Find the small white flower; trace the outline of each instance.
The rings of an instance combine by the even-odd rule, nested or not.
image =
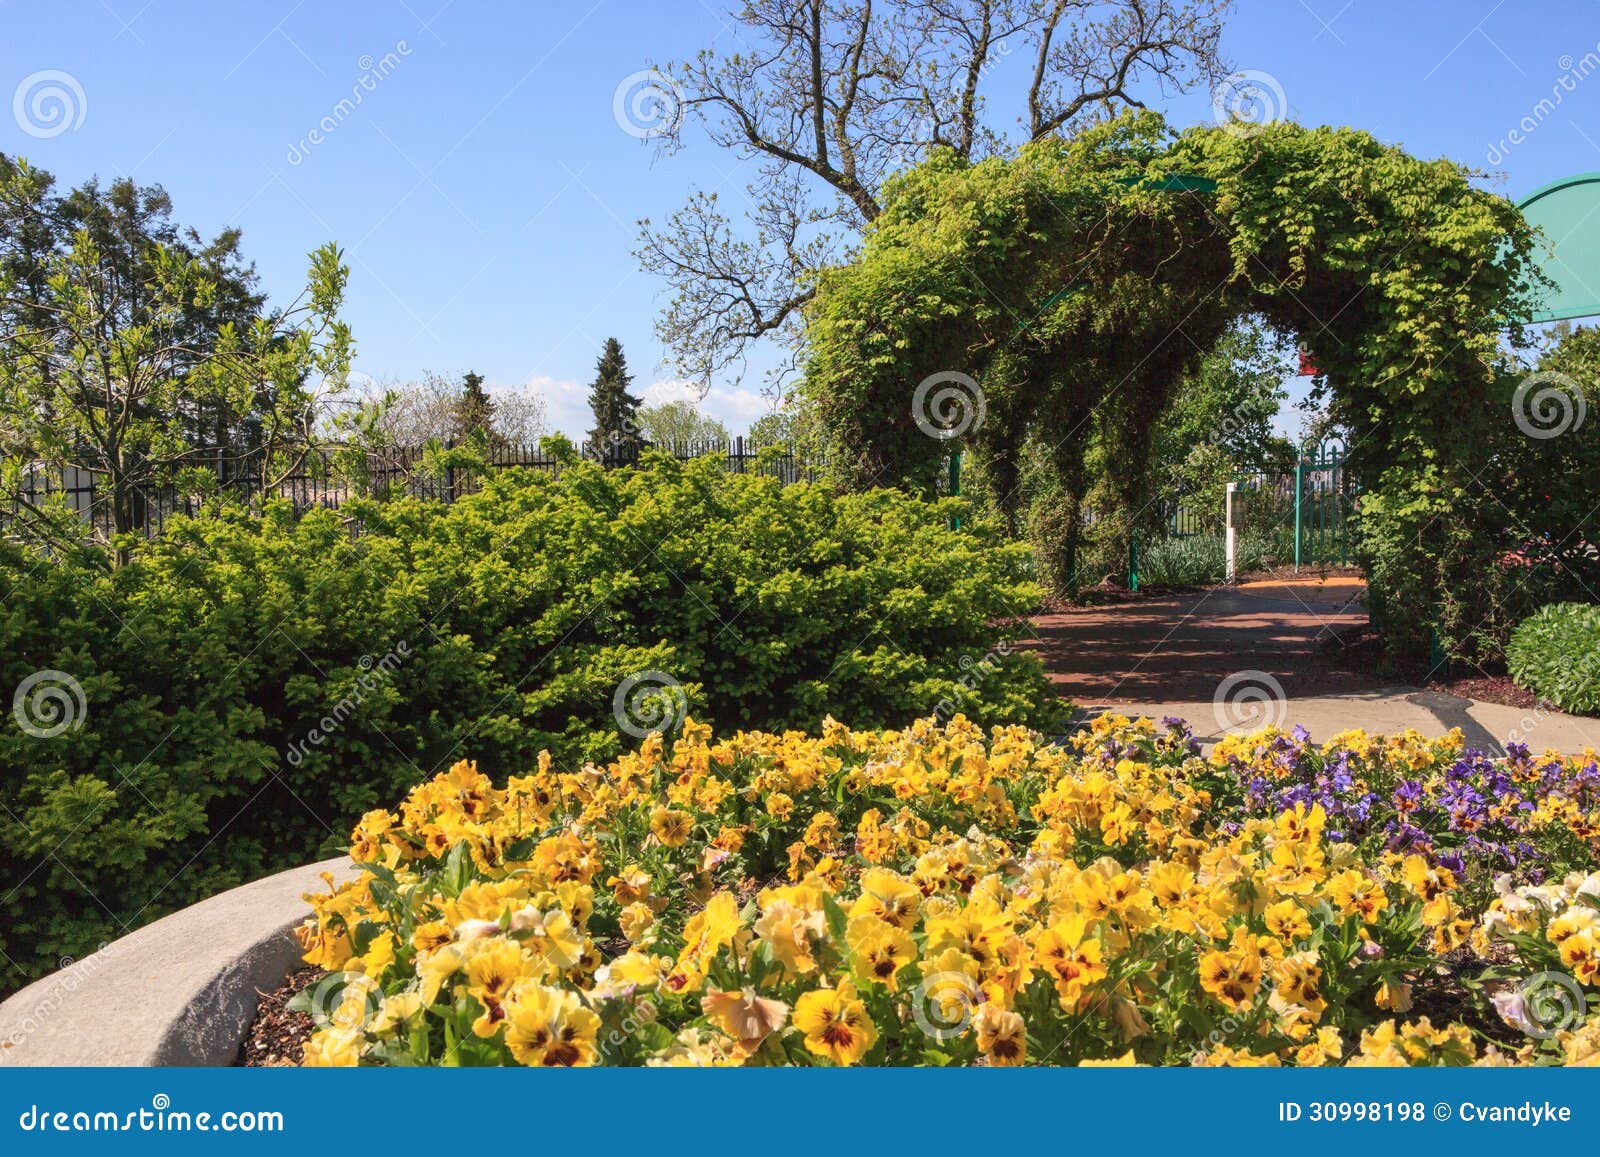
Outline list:
[[[1519,988],[1496,993],[1491,999],[1497,1013],[1506,1024],[1524,1033],[1531,1033],[1536,1027],[1530,1016],[1524,996]]]

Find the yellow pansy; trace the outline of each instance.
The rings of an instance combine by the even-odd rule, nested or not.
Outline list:
[[[1021,1016],[991,1003],[980,1004],[973,1018],[978,1050],[992,1065],[1004,1067],[1024,1064],[1027,1053],[1025,1022]]]
[[[847,927],[847,942],[855,960],[855,975],[864,982],[884,984],[891,993],[899,990],[897,974],[917,956],[917,946],[911,935],[875,915],[868,914],[852,918]]]
[[[794,1008],[793,1023],[804,1036],[804,1045],[807,1050],[838,1065],[854,1065],[873,1046],[878,1036],[876,1027],[868,1015],[864,1003],[857,998],[850,980],[842,980],[837,988],[812,990],[801,994]]]
[[[597,1059],[596,1038],[600,1025],[599,1017],[584,1006],[575,992],[525,981],[514,988],[505,1003],[505,1044],[521,1064],[534,1066],[567,1067],[593,1065]]]

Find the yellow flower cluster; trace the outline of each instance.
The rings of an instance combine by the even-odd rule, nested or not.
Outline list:
[[[1507,885],[1484,913],[1467,908],[1456,872],[1426,854],[1378,852],[1330,838],[1321,804],[1252,815],[1210,763],[1146,721],[1102,720],[1068,746],[1048,744],[1021,728],[980,729],[962,720],[859,733],[829,720],[819,735],[739,733],[720,740],[692,721],[670,746],[656,736],[610,765],[562,773],[548,762],[498,788],[467,761],[415,789],[396,811],[369,812],[351,838],[361,877],[309,898],[315,913],[299,931],[307,961],[336,975],[316,990],[306,1064],[1298,1064],[1600,1063],[1600,1018],[1531,1035],[1484,1046],[1476,1026],[1401,1019],[1439,979],[1444,958],[1488,950],[1497,930],[1542,930],[1577,988],[1594,985],[1595,899],[1580,876],[1547,907]],[[1549,917],[1525,918],[1524,901]]]

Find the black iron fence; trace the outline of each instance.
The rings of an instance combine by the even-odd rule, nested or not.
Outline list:
[[[566,460],[537,446],[500,443],[469,449],[451,446],[363,448],[321,447],[295,455],[293,468],[271,472],[258,457],[242,456],[195,464],[205,478],[205,486],[188,489],[177,484],[135,487],[126,495],[125,528],[153,536],[173,514],[196,514],[211,490],[248,501],[266,497],[286,498],[298,512],[318,507],[333,508],[356,496],[383,498],[406,496],[448,502],[479,490],[489,471],[523,467],[560,474]],[[0,531],[25,521],[25,507],[75,510],[94,538],[108,538],[118,529],[112,489],[105,473],[39,462],[29,469],[9,502],[0,503]],[[784,445],[765,446],[742,436],[728,441],[653,444],[648,448],[685,461],[711,456],[723,460],[729,472],[773,476],[785,484],[820,480],[824,463],[800,456]],[[634,443],[582,447],[582,456],[611,468],[637,465],[644,450]]]

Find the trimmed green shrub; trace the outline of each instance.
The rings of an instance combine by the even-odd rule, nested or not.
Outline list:
[[[230,508],[173,524],[116,571],[93,551],[50,560],[0,545],[0,690],[8,694],[41,671],[54,672],[0,728],[0,938],[7,988],[177,906],[344,845],[353,821],[468,753],[496,777],[531,769],[543,748],[569,769],[615,756],[652,725],[688,712],[721,730],[815,728],[829,714],[860,728],[898,725],[931,714],[1053,727],[1061,709],[1035,656],[1011,651],[1017,619],[1038,604],[1026,545],[1008,544],[962,500],[923,501],[893,490],[850,494],[653,457],[641,469],[611,470],[573,461],[561,475],[508,471],[454,504],[362,501],[297,517],[277,504],[258,516]],[[54,736],[47,693],[54,684],[71,724]]]
[[[1589,714],[1600,713],[1600,605],[1560,603],[1545,606],[1517,626],[1505,650],[1508,670],[1515,683],[1565,711]]]

